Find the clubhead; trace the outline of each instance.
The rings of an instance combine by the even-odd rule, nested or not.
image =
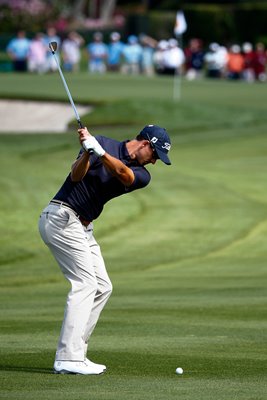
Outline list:
[[[57,48],[57,42],[53,41],[54,42],[50,42],[49,45],[50,50],[54,53],[56,52]]]

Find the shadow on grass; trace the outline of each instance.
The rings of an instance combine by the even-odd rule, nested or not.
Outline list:
[[[54,373],[52,368],[42,368],[26,366],[8,366],[0,365],[0,371],[15,372],[21,372],[45,374],[52,374]]]

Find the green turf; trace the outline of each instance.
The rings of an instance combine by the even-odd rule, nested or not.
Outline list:
[[[163,123],[169,130],[173,140],[171,168],[161,164],[149,167],[154,179],[148,188],[114,200],[106,206],[103,216],[95,224],[95,232],[102,249],[115,290],[92,336],[90,355],[93,360],[108,364],[108,372],[100,377],[58,376],[51,373],[68,286],[51,256],[39,238],[37,227],[39,213],[56,191],[67,173],[78,150],[77,137],[71,133],[42,135],[0,135],[1,194],[0,199],[0,287],[0,399],[18,399],[171,400],[265,400],[267,391],[266,314],[267,300],[266,279],[267,191],[266,187],[267,161],[266,131],[267,127],[267,90],[265,85],[222,82],[182,82],[182,101],[174,102],[172,98],[172,79],[129,78],[109,75],[102,77],[79,74],[67,76],[77,99],[97,105],[94,112],[85,118],[87,125],[92,124],[94,133],[103,133],[119,139],[131,136],[147,122]],[[22,76],[0,75],[0,96],[66,99],[58,75]],[[176,376],[175,369],[183,366],[184,376]]]

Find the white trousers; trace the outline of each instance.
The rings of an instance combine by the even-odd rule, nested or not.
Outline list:
[[[85,361],[89,339],[96,325],[100,314],[112,292],[112,285],[107,273],[100,248],[93,236],[93,224],[84,227],[72,210],[62,205],[54,205],[50,204],[43,211],[40,217],[39,224],[40,235],[53,254],[60,267],[62,272],[71,285],[71,289],[68,294],[63,322],[56,355],[56,360],[75,361]]]

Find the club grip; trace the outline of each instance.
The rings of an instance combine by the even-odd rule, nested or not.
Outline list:
[[[83,123],[82,125],[81,120],[77,120],[79,127],[79,128],[83,129],[81,128],[84,128]]]
[[[82,125],[81,120],[77,119],[77,121],[80,129],[81,127],[81,129],[84,128],[83,123]],[[89,154],[94,154],[93,150],[91,150],[90,149]]]

